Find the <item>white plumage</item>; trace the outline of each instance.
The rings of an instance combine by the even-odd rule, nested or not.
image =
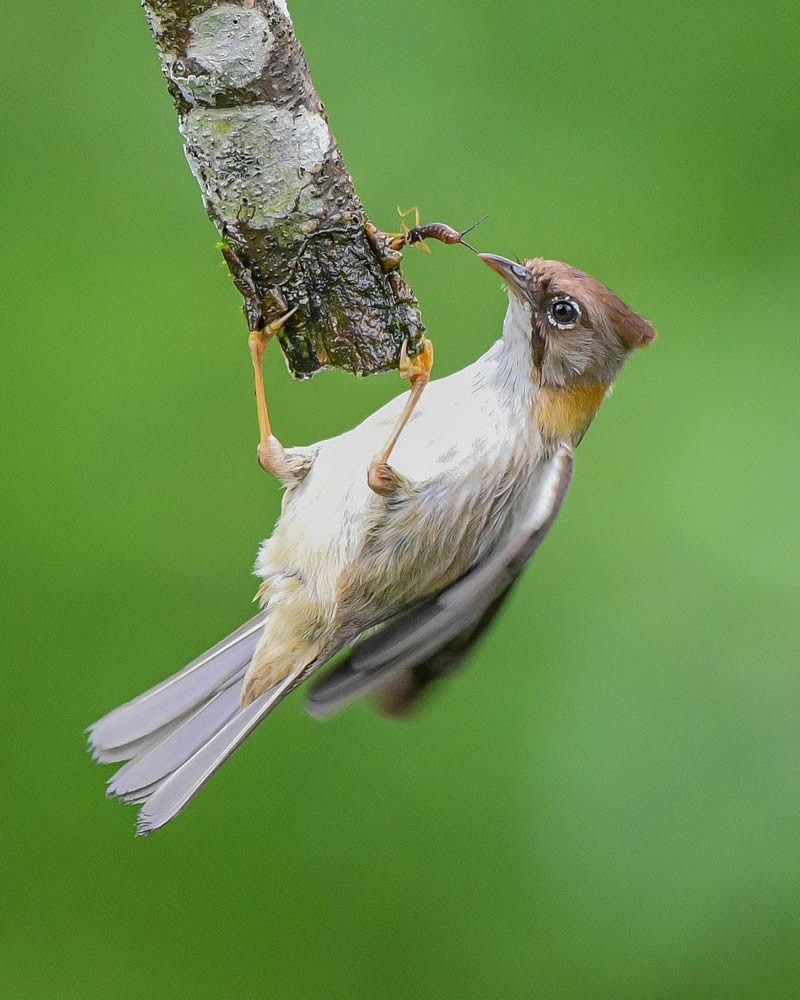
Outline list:
[[[311,661],[340,629],[358,630],[369,621],[386,618],[400,608],[449,584],[492,549],[512,523],[510,517],[532,487],[531,478],[543,454],[533,410],[534,388],[530,374],[529,316],[512,301],[505,325],[505,336],[475,363],[448,377],[431,382],[394,449],[393,465],[408,482],[399,495],[388,499],[376,495],[367,486],[365,457],[376,453],[389,434],[405,402],[405,395],[394,399],[350,431],[312,446],[312,467],[303,481],[287,491],[279,523],[259,552],[255,571],[264,581],[264,603],[270,614],[247,677],[275,680]]]

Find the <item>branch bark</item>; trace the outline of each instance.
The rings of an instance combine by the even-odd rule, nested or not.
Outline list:
[[[142,0],[178,116],[187,160],[201,187],[206,210],[222,236],[222,252],[241,295],[249,329],[261,329],[294,305],[299,309],[278,335],[291,372],[302,379],[325,367],[340,367],[363,375],[396,367],[402,342],[408,338],[410,354],[417,352],[424,331],[415,296],[399,270],[401,255],[390,248],[388,239],[370,226],[329,126],[324,107],[315,90],[285,0],[244,0],[216,3],[211,0]]]

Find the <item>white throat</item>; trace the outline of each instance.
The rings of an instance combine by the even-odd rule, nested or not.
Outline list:
[[[528,306],[515,297],[510,295],[508,308],[503,323],[502,339],[498,340],[485,356],[485,360],[491,364],[492,376],[498,388],[505,394],[511,394],[520,405],[532,401],[537,385],[534,375],[531,339],[531,314]]]

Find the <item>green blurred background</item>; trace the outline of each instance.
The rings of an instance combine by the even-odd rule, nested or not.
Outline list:
[[[291,0],[297,29],[359,192],[375,222],[394,229],[398,202],[460,227],[489,212],[475,240],[486,251],[563,258],[596,274],[657,323],[661,338],[631,362],[579,453],[576,480],[557,526],[470,667],[406,726],[379,720],[364,704],[322,725],[307,718],[297,697],[281,708],[175,823],[146,841],[133,839],[134,810],[103,800],[105,771],[89,763],[80,733],[91,720],[175,669],[251,613],[253,555],[278,513],[279,489],[254,465],[255,423],[244,324],[186,163],[143,14],[133,1],[108,5],[84,2],[8,8],[2,38],[2,411],[3,639],[2,994],[10,998],[623,998],[800,997],[800,684],[798,680],[798,198],[800,16],[790,3],[526,4]],[[437,349],[438,375],[467,364],[497,336],[505,304],[497,280],[467,253],[434,244],[431,256],[410,252],[406,262]],[[275,425],[285,442],[305,443],[344,429],[403,387],[394,376],[358,381],[338,371],[293,384],[274,350],[267,371]]]

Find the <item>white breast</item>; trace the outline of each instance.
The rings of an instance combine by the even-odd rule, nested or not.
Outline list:
[[[529,406],[511,401],[496,376],[501,348],[497,346],[472,366],[429,385],[392,453],[391,464],[415,485],[412,496],[400,502],[379,498],[366,486],[367,467],[372,456],[383,447],[407,398],[403,394],[347,433],[319,443],[313,466],[305,480],[287,494],[281,519],[260,553],[255,571],[266,580],[276,575],[299,574],[321,605],[333,608],[342,597],[341,580],[352,576],[361,601],[405,603],[460,576],[497,539],[526,486],[537,460],[538,440],[528,418]]]

